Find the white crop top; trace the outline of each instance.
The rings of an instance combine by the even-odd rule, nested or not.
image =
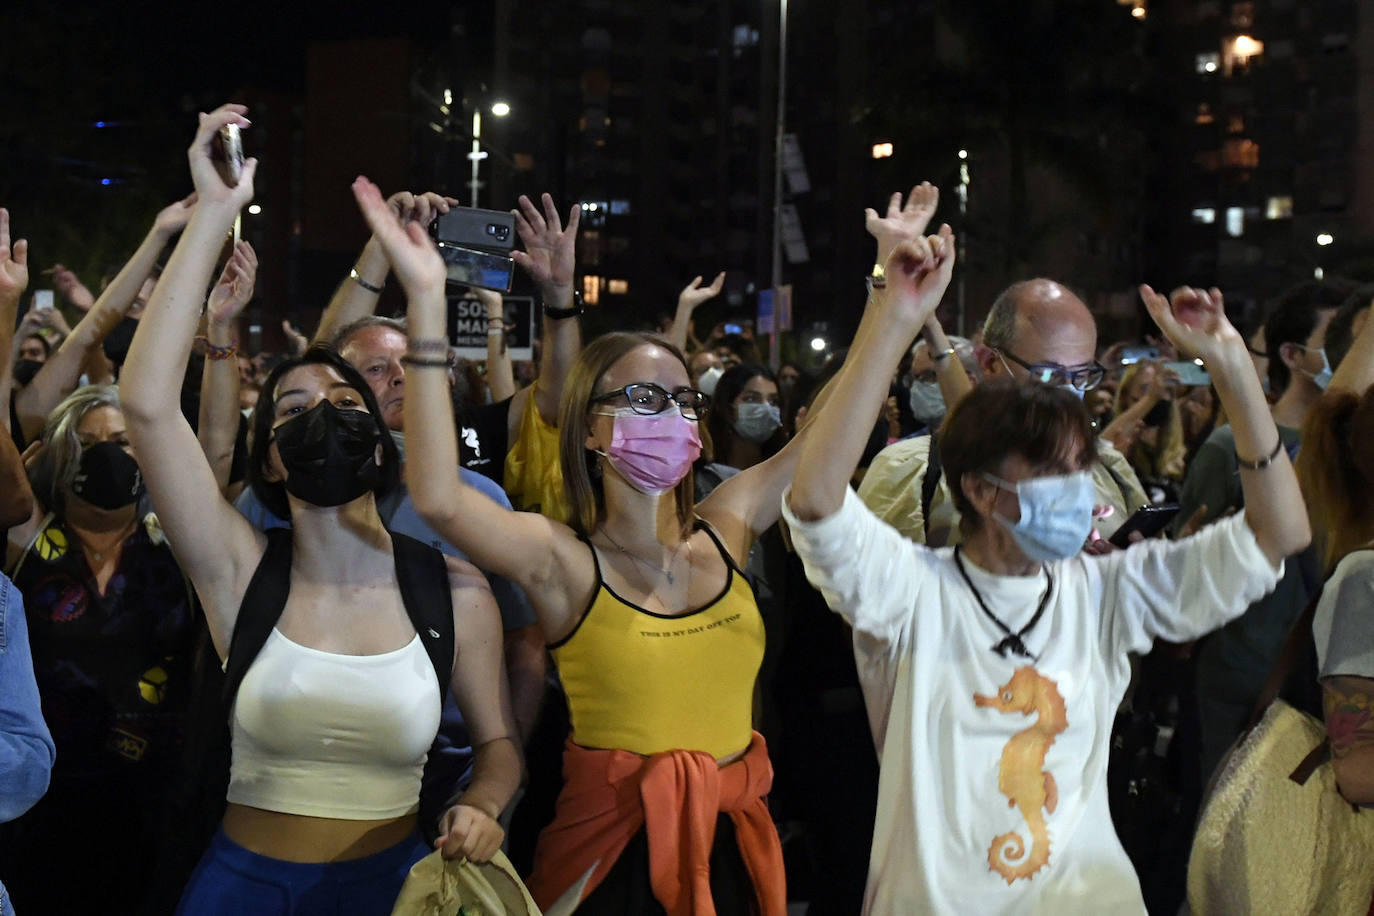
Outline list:
[[[353,820],[383,819],[416,812],[422,771],[440,722],[440,697],[433,666],[418,636],[402,649],[375,655],[339,655],[296,644],[274,628],[241,683],[230,719],[232,760],[227,800],[232,803],[291,814]]]

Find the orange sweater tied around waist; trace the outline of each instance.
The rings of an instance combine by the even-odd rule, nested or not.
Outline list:
[[[670,916],[715,916],[709,882],[709,861],[719,813],[731,816],[741,857],[753,883],[760,916],[786,916],[785,874],[780,842],[765,800],[773,774],[763,737],[755,731],[743,758],[722,767],[706,752],[678,750],[643,757],[624,750],[592,750],[568,742],[564,758],[565,785],[559,797],[554,820],[541,834],[536,849],[534,870],[527,884],[539,907],[547,908],[592,869],[582,900],[600,884],[641,826],[647,833],[651,888]]]

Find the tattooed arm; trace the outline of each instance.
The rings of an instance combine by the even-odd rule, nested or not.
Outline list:
[[[1323,678],[1324,716],[1332,748],[1334,774],[1341,794],[1354,804],[1374,805],[1374,679],[1355,676],[1335,676]]]

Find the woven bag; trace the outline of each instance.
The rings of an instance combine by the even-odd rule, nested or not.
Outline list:
[[[1214,788],[1202,812],[1192,846],[1188,872],[1188,901],[1195,916],[1334,914],[1366,914],[1374,891],[1374,812],[1356,810],[1338,792],[1331,766],[1319,765],[1300,783],[1298,773],[1325,739],[1323,723],[1280,700],[1273,701],[1258,724],[1237,743],[1219,769]]]

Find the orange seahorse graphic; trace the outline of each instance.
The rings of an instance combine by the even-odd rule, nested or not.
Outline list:
[[[999,873],[1009,885],[1019,878],[1030,878],[1050,861],[1050,838],[1043,810],[1053,813],[1057,805],[1057,785],[1051,772],[1042,770],[1047,752],[1057,736],[1067,728],[1066,706],[1054,682],[1040,675],[1033,667],[1025,666],[1016,670],[1008,683],[1000,688],[995,696],[973,695],[976,706],[1025,715],[1037,714],[1037,722],[1008,739],[1001,757],[998,784],[999,789],[1008,799],[1008,807],[1019,807],[1032,839],[1032,847],[1028,856],[1022,838],[1014,831],[997,836],[989,847],[988,858],[990,869]],[[1019,866],[1010,863],[1024,856]]]

